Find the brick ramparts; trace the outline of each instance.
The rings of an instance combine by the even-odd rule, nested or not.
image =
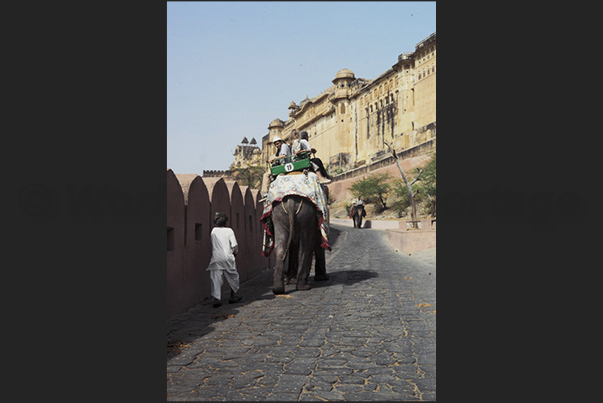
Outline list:
[[[214,212],[219,211],[225,213],[229,218],[227,225],[234,230],[239,246],[239,252],[236,259],[237,268],[242,282],[249,280],[268,267],[274,267],[274,256],[268,259],[261,255],[262,243],[262,227],[259,221],[263,208],[258,191],[241,186],[236,182],[213,177],[206,178],[195,174],[175,174],[171,169],[167,169],[167,316],[170,317],[210,298],[210,277],[206,269],[211,259],[211,231],[215,225],[213,221]],[[224,281],[224,291],[230,289]]]

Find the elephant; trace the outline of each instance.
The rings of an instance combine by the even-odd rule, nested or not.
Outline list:
[[[319,228],[319,220],[316,207],[310,200],[298,195],[287,195],[279,202],[274,202],[271,216],[274,227],[274,245],[276,256],[276,264],[274,272],[273,294],[285,294],[285,277],[284,268],[287,267],[287,276],[290,281],[294,274],[289,269],[290,255],[295,254],[297,258],[298,268],[296,290],[307,290],[311,289],[308,278],[310,272],[313,254],[322,241]],[[323,252],[323,263],[324,261],[324,249]]]
[[[349,217],[353,220],[354,226],[354,228],[362,228],[362,221],[363,217],[366,217],[366,212],[364,208],[364,205],[360,204],[358,205],[354,205],[350,208],[350,212]]]

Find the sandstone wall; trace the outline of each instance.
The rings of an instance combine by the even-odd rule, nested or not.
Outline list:
[[[227,225],[235,232],[239,246],[239,252],[236,259],[237,268],[242,282],[252,278],[265,269],[274,265],[274,255],[269,259],[261,256],[262,238],[262,228],[259,221],[263,208],[258,191],[239,186],[237,182],[225,180],[221,178],[204,178],[195,174],[175,174],[171,169],[167,169],[167,316],[170,317],[210,298],[210,281],[209,274],[206,270],[211,258],[211,231],[214,227],[213,218],[216,211],[224,212],[229,218]],[[227,297],[229,288],[225,280],[223,288],[223,296]]]

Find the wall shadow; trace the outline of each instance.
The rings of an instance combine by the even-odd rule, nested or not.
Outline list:
[[[259,300],[269,300],[276,299],[272,291],[272,270],[265,269],[252,279],[241,283],[239,293],[243,298],[239,303],[229,304],[228,299],[230,295],[230,291],[222,293],[221,307],[213,308],[213,298],[208,298],[203,302],[192,307],[185,311],[170,317],[167,321],[167,361],[185,352],[189,345],[204,336],[214,331],[213,324],[236,316],[242,307]]]
[[[313,288],[319,288],[328,287],[334,285],[344,285],[349,286],[357,283],[375,278],[379,276],[377,272],[369,270],[355,270],[343,271],[329,272],[328,267],[327,268],[327,273],[330,278],[326,281],[314,281],[313,275],[310,277],[311,283],[310,283]]]
[[[239,304],[228,304],[229,291],[222,294],[222,306],[218,308],[213,308],[213,298],[208,298],[203,302],[171,317],[167,321],[167,339],[168,343],[167,360],[171,360],[186,352],[192,343],[213,331],[213,324],[236,316],[244,306],[259,300],[272,300],[276,298],[272,292],[273,276],[273,269],[265,269],[256,276],[242,283],[238,294],[244,298]],[[312,288],[322,288],[334,285],[351,285],[377,277],[378,273],[368,270],[354,270],[330,272],[327,265],[327,272],[330,277],[328,281],[314,281],[314,270],[310,275],[309,280]],[[333,249],[342,238],[342,231],[331,226],[329,233],[329,243]],[[286,294],[312,291],[297,291],[294,284],[288,284],[286,288]],[[199,354],[196,350],[193,354]]]

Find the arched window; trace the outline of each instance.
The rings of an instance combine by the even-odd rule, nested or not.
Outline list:
[[[343,104],[341,104],[340,109],[340,114],[344,114],[345,112],[345,105]]]

